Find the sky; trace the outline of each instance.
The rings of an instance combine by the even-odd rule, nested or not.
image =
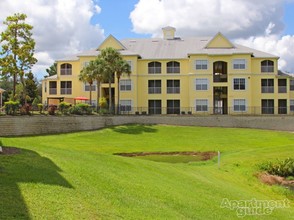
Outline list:
[[[28,15],[27,22],[33,26],[33,37],[36,41],[35,56],[39,61],[33,68],[33,72],[38,79],[42,79],[46,73],[45,69],[52,65],[56,59],[63,58],[82,51],[97,48],[106,37],[111,34],[118,39],[133,38],[139,38],[162,37],[162,27],[171,26],[176,28],[176,36],[182,37],[193,36],[214,36],[217,32],[221,32],[233,42],[241,44],[279,56],[279,68],[286,72],[294,73],[294,0],[164,0],[46,0],[0,0],[0,32],[4,31],[6,27],[3,23],[7,16],[17,13],[24,13]]]

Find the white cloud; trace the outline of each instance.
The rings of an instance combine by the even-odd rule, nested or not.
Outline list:
[[[285,2],[293,2],[293,0],[268,0],[264,1],[250,0],[180,0],[139,0],[134,9],[130,14],[130,18],[133,25],[133,32],[138,33],[151,34],[155,37],[162,36],[161,28],[167,26],[174,26],[177,30],[176,36],[213,36],[219,31],[232,40],[237,39],[239,43],[264,51],[274,54],[281,57],[279,64],[282,70],[294,72],[293,51],[294,36],[281,36],[284,29],[283,18],[284,13],[283,9]],[[242,38],[247,40],[240,40]]]
[[[46,73],[44,70],[53,64],[54,60],[70,55],[79,51],[97,47],[104,38],[104,30],[98,25],[93,25],[89,22],[95,13],[100,13],[101,8],[91,0],[86,0],[82,1],[78,0],[52,0],[48,1],[44,0],[24,0],[20,1],[16,0],[1,0],[0,5],[0,22],[6,19],[6,17],[14,14],[15,13],[24,13],[28,15],[27,22],[34,26],[33,37],[36,42],[36,57],[39,61],[33,68],[34,73],[40,78]],[[0,31],[4,30],[7,27],[1,24]]]
[[[280,37],[281,36],[275,35],[269,35],[267,36],[251,37],[247,39],[240,39],[236,40],[237,43],[253,48],[273,54],[274,54],[280,57],[279,64],[279,69],[280,69],[287,72],[294,73],[294,66],[293,62],[294,58],[294,36],[288,35]]]

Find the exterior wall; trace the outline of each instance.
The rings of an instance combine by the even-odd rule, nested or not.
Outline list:
[[[146,111],[148,114],[148,100],[161,100],[162,114],[167,114],[167,100],[180,100],[180,104],[181,112],[190,112],[193,114],[214,114],[214,87],[227,87],[227,97],[228,114],[234,115],[243,114],[252,114],[257,115],[262,114],[261,107],[261,99],[274,99],[274,113],[278,115],[278,107],[279,99],[287,99],[287,114],[294,114],[294,111],[290,112],[290,99],[294,99],[294,91],[290,91],[290,77],[278,76],[278,57],[264,58],[259,58],[253,57],[249,54],[190,54],[184,59],[140,59],[136,56],[122,56],[127,61],[131,61],[132,65],[132,72],[130,76],[123,76],[120,80],[131,79],[132,85],[132,91],[120,91],[120,100],[131,100],[132,104],[132,110],[130,114]],[[79,57],[79,61],[58,62],[58,74],[57,79],[49,79],[43,81],[43,103],[47,100],[47,97],[64,97],[67,102],[73,103],[73,98],[79,96],[89,97],[89,91],[84,91],[84,84],[78,80],[78,76],[85,62],[95,59],[95,57]],[[222,61],[227,63],[227,82],[214,82],[213,72],[214,70],[213,64],[217,61]],[[230,42],[219,33],[214,40],[209,43],[209,47],[215,48],[230,47],[232,46]],[[161,94],[148,94],[148,80],[161,80]],[[167,80],[180,80],[180,94],[167,94]],[[262,93],[261,82],[262,79],[274,79],[274,93]],[[122,49],[122,47],[116,39],[110,36],[100,45],[100,49],[111,47],[118,49]],[[72,81],[72,95],[64,95],[60,94],[60,81],[68,81]],[[180,74],[168,74],[166,66],[169,61],[176,61],[180,63]],[[161,74],[148,74],[148,63],[154,61],[161,63]],[[261,62],[264,60],[270,60],[274,62],[274,71],[270,73],[261,72]],[[196,99],[204,99],[208,101],[208,112],[196,112]],[[60,65],[64,63],[68,63],[72,64],[73,75],[69,76],[60,75]],[[246,99],[246,111],[242,112],[234,111],[234,99]],[[196,79],[208,79],[208,90],[196,91],[195,84]],[[233,82],[234,78],[244,78],[246,81],[246,90],[235,90]],[[278,79],[287,78],[287,93],[278,93]],[[246,69],[233,69],[233,59],[246,59]],[[196,70],[195,65],[195,60],[208,60],[208,70]],[[49,86],[49,81],[57,81],[57,95],[52,95],[48,96]],[[112,87],[114,90],[114,99],[116,105],[117,103],[119,85],[116,77]],[[100,92],[101,96],[106,96],[104,91],[108,90],[108,83],[102,83]],[[96,103],[97,97],[97,91],[92,91],[92,101]],[[59,100],[51,100],[51,104],[58,104]],[[44,90],[45,83],[47,88],[47,94]]]
[[[0,137],[13,136],[36,135],[55,134],[99,129],[110,126],[129,124],[144,124],[148,125],[153,124],[164,124],[171,125],[192,126],[217,127],[247,128],[268,129],[274,130],[289,131],[294,132],[294,117],[287,116],[283,117],[275,116],[262,117],[256,116],[246,116],[242,117],[236,116],[233,117],[229,116],[203,116],[199,117],[191,116],[118,116],[112,117],[90,116],[66,116],[62,117],[52,116],[24,116],[20,117],[4,116],[0,116]]]

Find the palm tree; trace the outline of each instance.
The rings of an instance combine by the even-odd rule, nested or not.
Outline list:
[[[94,75],[95,80],[96,78],[97,88],[97,102],[96,111],[98,112],[99,105],[100,93],[100,86],[103,79],[104,74],[105,64],[104,60],[102,60],[99,56],[93,61],[95,66]]]
[[[82,69],[79,75],[79,80],[83,82],[88,83],[90,87],[90,105],[92,105],[92,86],[94,82],[95,78],[95,69],[96,67],[94,62],[92,61],[90,61],[89,64]]]
[[[123,74],[127,74],[129,76],[131,73],[131,69],[130,65],[126,61],[121,58],[122,59],[117,60],[117,62],[115,64],[115,71],[118,83],[118,88],[117,105],[117,112],[119,115],[120,111],[120,102],[119,104],[120,98],[120,79]]]
[[[108,47],[108,48],[101,50],[100,55],[98,55],[98,59],[104,60],[103,61],[101,61],[101,63],[103,71],[103,78],[107,80],[109,84],[109,111],[111,114],[112,110],[112,98],[111,85],[112,81],[114,78],[115,70],[116,72],[115,65],[118,61],[118,60],[122,59],[120,53],[116,50],[114,48]]]

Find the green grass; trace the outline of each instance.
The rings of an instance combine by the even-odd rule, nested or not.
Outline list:
[[[293,205],[294,197],[293,192],[278,186],[268,186],[261,183],[254,175],[258,170],[257,164],[267,160],[284,159],[294,154],[294,133],[247,129],[213,128],[129,125],[109,128],[97,131],[57,135],[11,138],[1,138],[2,144],[6,146],[15,146],[23,149],[21,154],[0,156],[0,219],[238,219],[236,211],[220,207],[223,199],[234,200],[281,200],[288,199],[291,203],[290,208],[276,209],[269,215],[262,215],[246,216],[242,219],[291,219],[294,215],[294,209]],[[217,158],[207,161],[187,163],[165,163],[113,155],[114,153],[129,152],[153,152],[155,151],[165,152],[178,151],[221,151],[221,169],[217,165]]]

